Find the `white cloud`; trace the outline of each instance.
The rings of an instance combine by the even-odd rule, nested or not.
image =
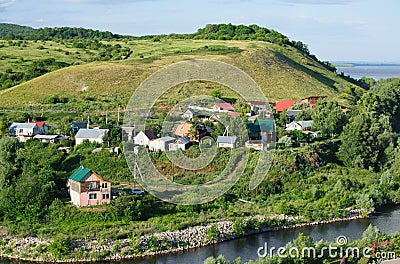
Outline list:
[[[46,22],[46,20],[42,18],[40,18],[36,20],[34,21],[38,23],[42,23]]]
[[[17,1],[15,0],[0,0],[0,8],[4,8],[8,7],[12,5]]]
[[[344,5],[349,4],[353,2],[357,2],[360,0],[279,0],[277,1],[292,5]]]

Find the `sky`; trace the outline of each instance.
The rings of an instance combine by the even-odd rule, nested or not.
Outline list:
[[[80,27],[111,31],[115,33],[139,36],[152,34],[185,33],[192,33],[210,23],[254,24],[276,30],[287,36],[292,40],[299,40],[308,45],[311,52],[324,61],[343,61],[400,63],[399,45],[400,41],[400,17],[398,13],[400,9],[400,1],[394,0],[239,0],[117,0],[0,0],[0,22],[10,23],[31,26],[35,28],[65,26]]]

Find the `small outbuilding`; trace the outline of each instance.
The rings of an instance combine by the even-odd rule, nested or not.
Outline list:
[[[219,136],[217,139],[217,146],[220,148],[236,148],[237,137],[235,136]]]

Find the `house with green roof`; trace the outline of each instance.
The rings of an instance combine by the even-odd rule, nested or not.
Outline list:
[[[70,195],[71,201],[73,204],[79,207],[84,206],[88,206],[104,204],[110,203],[111,199],[111,183],[105,180],[96,173],[90,169],[80,166],[69,178],[67,183],[67,187]]]

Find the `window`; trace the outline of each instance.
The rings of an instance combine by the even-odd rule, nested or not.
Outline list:
[[[109,199],[110,197],[110,195],[108,194],[103,194],[102,196],[104,201],[104,199]]]
[[[96,187],[96,182],[91,182],[89,188],[91,189],[95,189]]]
[[[102,188],[107,188],[108,184],[106,183],[102,183]]]
[[[20,133],[22,134],[23,133],[23,129],[20,129],[19,132]]]
[[[89,200],[97,200],[97,194],[95,193],[93,194],[89,194]]]

